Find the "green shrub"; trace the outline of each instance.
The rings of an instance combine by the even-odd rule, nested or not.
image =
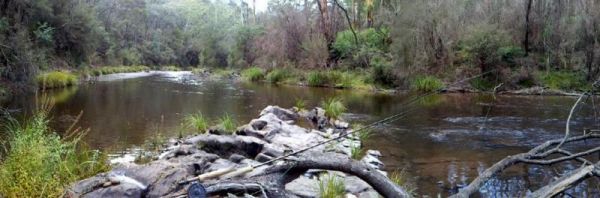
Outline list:
[[[93,151],[81,146],[79,141],[82,137],[81,133],[73,132],[69,132],[64,136],[69,138],[63,138],[51,130],[48,126],[47,111],[41,111],[34,115],[32,119],[21,124],[14,120],[9,122],[6,127],[9,135],[4,145],[8,150],[0,165],[0,194],[6,197],[62,197],[65,191],[65,187],[78,180],[83,179],[108,170],[107,160],[106,156],[97,151]]]
[[[289,78],[293,77],[293,75],[288,71],[286,71],[282,69],[277,69],[273,70],[267,74],[266,79],[268,82],[276,84],[277,83],[283,82]]]
[[[394,86],[395,83],[397,79],[394,73],[393,68],[390,62],[381,57],[374,57],[372,62],[372,66],[371,77],[375,84],[376,83],[381,85],[390,86]]]
[[[357,52],[359,48],[370,49],[369,51],[379,51],[383,52],[387,51],[389,45],[387,41],[389,36],[389,30],[384,28],[378,30],[373,28],[370,28],[356,32],[359,42],[359,46],[357,46],[353,33],[349,30],[342,31],[338,33],[334,42],[332,46],[335,52],[341,57],[349,57],[353,55],[353,53]]]
[[[586,89],[586,83],[584,74],[576,72],[550,72],[539,75],[539,78],[544,86],[548,87],[552,89],[567,90],[582,90]]]
[[[250,81],[260,81],[264,79],[265,75],[263,70],[257,67],[252,67],[242,71],[242,77],[247,80]]]
[[[227,114],[224,115],[224,116],[219,119],[220,126],[226,131],[229,132],[233,132],[235,131],[237,126],[236,125],[235,120]]]
[[[204,132],[209,128],[209,124],[206,118],[199,112],[198,113],[192,114],[185,117],[184,120],[185,125],[189,128],[191,128],[199,132]]]
[[[329,118],[332,119],[336,119],[340,117],[346,110],[347,109],[341,99],[335,98],[330,98],[322,102],[322,106],[325,111],[325,115]]]
[[[345,194],[345,185],[343,181],[336,176],[331,174],[326,174],[328,175],[324,175],[320,176],[322,177],[319,182],[319,189],[320,197],[323,198],[339,198],[344,196]]]
[[[444,88],[444,83],[439,79],[433,76],[419,76],[414,79],[411,86],[412,89],[417,91],[428,92],[432,92],[437,91]]]
[[[37,83],[39,87],[43,89],[60,88],[75,85],[78,83],[78,77],[75,75],[69,72],[65,71],[54,71],[47,73],[38,75],[36,78]]]

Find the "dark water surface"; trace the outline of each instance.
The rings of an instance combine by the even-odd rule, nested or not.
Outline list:
[[[410,105],[404,103],[414,98],[416,94],[377,94],[353,90],[343,90],[241,83],[224,80],[211,80],[195,77],[187,72],[159,72],[155,73],[122,74],[105,76],[93,82],[68,89],[51,91],[48,95],[56,101],[53,111],[53,125],[58,129],[65,128],[83,110],[78,126],[91,129],[85,140],[93,148],[116,150],[139,146],[159,132],[165,136],[176,136],[181,119],[187,114],[200,111],[205,116],[215,120],[227,113],[237,120],[238,124],[246,123],[257,116],[266,105],[293,106],[297,98],[307,100],[307,107],[311,107],[330,97],[342,97],[350,112],[343,117],[352,122],[368,123],[408,109],[414,110],[402,119],[377,128],[375,133],[366,143],[366,148],[380,150],[384,155],[383,161],[389,171],[404,168],[415,178],[419,193],[435,197],[439,194],[445,196],[456,191],[457,187],[467,184],[482,171],[497,161],[507,156],[523,152],[549,139],[560,138],[563,134],[566,117],[575,98],[551,96],[495,96],[480,94],[449,94],[429,96]],[[563,168],[548,168],[521,165],[510,169],[490,182],[480,191],[482,197],[509,197],[522,196],[548,182],[558,173],[563,172]],[[581,133],[583,127],[596,127],[590,100],[576,115],[571,129],[576,133]],[[36,96],[32,94],[17,97],[3,106],[27,112],[35,106]],[[598,184],[591,180],[568,192],[577,197],[598,196]],[[572,170],[580,165],[567,163],[562,166]]]

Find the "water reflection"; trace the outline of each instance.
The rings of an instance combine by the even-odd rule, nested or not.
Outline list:
[[[229,114],[240,123],[246,123],[257,116],[263,107],[274,104],[285,107],[292,107],[297,99],[305,100],[307,107],[315,106],[328,97],[341,97],[347,104],[350,112],[343,117],[353,122],[369,123],[390,115],[410,109],[415,109],[409,115],[400,120],[376,127],[374,135],[366,142],[366,147],[380,150],[385,155],[383,159],[389,171],[408,167],[408,171],[417,177],[418,192],[422,194],[447,196],[467,184],[488,166],[509,155],[523,152],[544,141],[562,136],[565,117],[575,99],[566,97],[499,96],[472,94],[454,94],[434,95],[418,100],[410,105],[405,104],[416,96],[409,93],[392,95],[371,93],[363,91],[316,88],[209,80],[196,77],[187,72],[149,72],[132,75],[124,74],[105,76],[93,82],[50,94],[56,101],[53,117],[68,120],[84,111],[78,126],[91,129],[85,140],[93,148],[129,148],[141,145],[149,138],[161,133],[165,136],[177,136],[181,119],[187,114],[199,112],[214,121],[225,114]],[[487,183],[481,190],[482,197],[505,197],[522,196],[538,188],[540,184],[552,180],[554,172],[561,173],[565,171],[531,166],[518,166]],[[35,106],[35,97],[31,95],[18,96],[8,104],[9,108],[27,111]],[[595,123],[591,115],[590,108],[583,108],[573,123],[573,132]],[[584,196],[598,195],[595,180],[581,184],[573,189],[573,194]],[[54,126],[59,129],[67,124],[55,121]]]

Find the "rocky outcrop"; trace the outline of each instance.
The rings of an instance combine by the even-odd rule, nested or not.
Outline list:
[[[236,169],[253,166],[288,153],[338,137],[349,132],[349,124],[341,121],[329,122],[320,108],[316,108],[302,116],[294,111],[275,106],[269,106],[260,112],[258,118],[243,126],[239,127],[235,135],[200,134],[179,140],[170,140],[162,152],[156,155],[154,160],[146,164],[136,164],[132,162],[131,157],[111,160],[116,163],[112,170],[78,182],[71,186],[68,195],[74,197],[151,197],[176,196],[184,194],[188,185],[182,182],[199,175],[219,170]],[[358,177],[350,175],[337,171],[329,171],[318,169],[301,170],[305,171],[284,185],[285,196],[310,197],[318,197],[320,177],[325,172],[338,178],[346,184],[346,192],[349,197],[375,197],[379,196],[373,187]],[[352,147],[360,146],[361,142],[354,138],[341,137],[340,140],[313,148],[302,156],[306,158],[319,158],[321,154],[330,153],[339,153],[331,156],[351,156]],[[369,150],[367,155],[358,163],[383,173],[383,163],[379,159],[382,153]],[[251,169],[249,172],[240,174],[237,178],[249,180],[260,177],[277,165],[282,165],[283,161],[274,164]],[[307,119],[315,124],[315,129],[307,129],[294,124],[299,119]],[[224,180],[212,178],[201,181],[207,185],[213,184]],[[219,187],[209,186],[213,191]],[[247,186],[243,188],[253,188]],[[239,184],[230,184],[234,186]]]

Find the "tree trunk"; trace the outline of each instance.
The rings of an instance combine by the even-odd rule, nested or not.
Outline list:
[[[529,47],[529,38],[531,33],[530,20],[530,16],[532,4],[533,0],[528,0],[527,5],[525,19],[525,37],[523,43],[525,52],[525,56],[528,56],[530,50]]]

